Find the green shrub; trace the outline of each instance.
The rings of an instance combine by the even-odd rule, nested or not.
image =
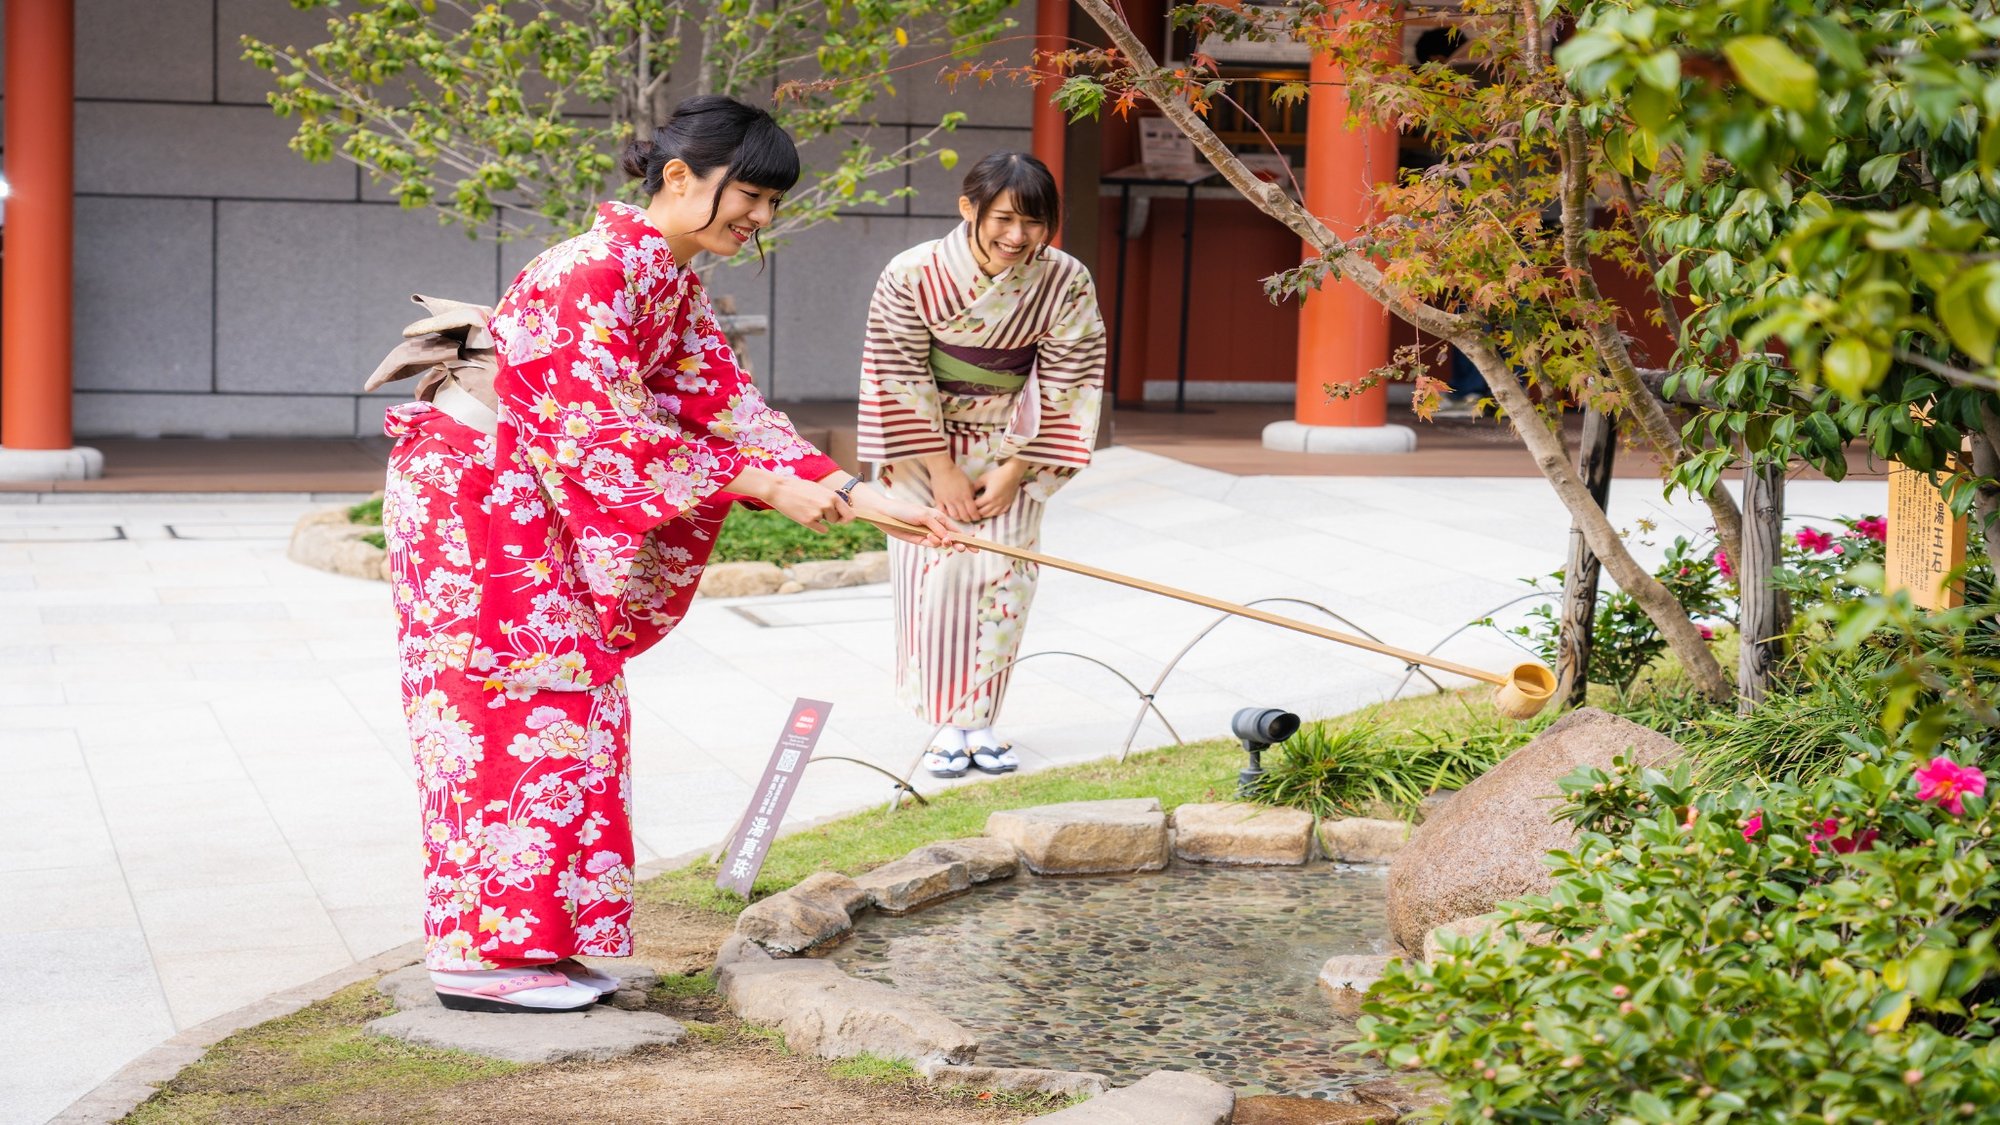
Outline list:
[[[1856,753],[1839,773],[1805,789],[1789,783],[1700,797],[1684,764],[1672,774],[1585,770],[1564,782],[1572,803],[1563,813],[1584,827],[1574,853],[1554,853],[1554,891],[1505,908],[1510,921],[1480,938],[1447,942],[1452,955],[1428,964],[1394,963],[1366,1005],[1356,1049],[1381,1051],[1392,1066],[1428,1069],[1449,1086],[1448,1122],[1893,1122],[1989,1119],[2000,1096],[2000,1051],[1993,1042],[2000,963],[1993,945],[2000,902],[1993,809],[1986,797],[1966,797],[1957,813],[1921,793],[1918,759],[1853,740]],[[1956,761],[1978,763],[1983,746],[1969,739],[1948,746]]]
[[[1431,792],[1460,788],[1489,769],[1547,725],[1547,718],[1524,724],[1495,717],[1477,720],[1461,729],[1433,733],[1414,729],[1392,732],[1364,725],[1317,723],[1305,725],[1293,738],[1273,748],[1256,798],[1262,803],[1304,809],[1320,817],[1361,814],[1379,801],[1408,814]]]
[[[731,510],[722,527],[711,562],[760,561],[786,566],[799,562],[850,558],[861,552],[885,549],[887,536],[873,526],[858,522],[831,526],[827,535],[813,532],[777,512],[738,507]]]
[[[383,498],[379,495],[352,506],[346,511],[349,522],[357,524],[381,525],[383,521]]]

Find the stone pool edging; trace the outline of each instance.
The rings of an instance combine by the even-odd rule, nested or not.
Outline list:
[[[1193,1071],[1156,1071],[1130,1086],[1113,1089],[1102,1075],[1036,1068],[984,1067],[974,1063],[980,1043],[973,1034],[924,1001],[877,982],[857,979],[819,956],[848,936],[861,912],[872,908],[893,916],[906,914],[1024,871],[1036,876],[1128,874],[1163,870],[1176,861],[1201,865],[1302,866],[1315,859],[1380,863],[1387,857],[1349,861],[1347,855],[1392,853],[1409,834],[1410,821],[1371,817],[1318,821],[1308,812],[1230,802],[1188,804],[1166,814],[1155,798],[1127,798],[1026,807],[990,813],[985,835],[924,844],[855,878],[825,871],[748,906],[717,954],[717,991],[739,1018],[778,1027],[791,1049],[833,1059],[867,1053],[911,1062],[931,1084],[1090,1097],[1087,1101],[1041,1119],[1083,1123],[1142,1122],[1146,1125],[1221,1125],[1231,1120],[1234,1091]],[[1391,956],[1349,958],[1338,991],[1328,984],[1335,957],[1319,978],[1338,1014],[1352,993],[1354,1009]],[[1353,821],[1363,826],[1331,834],[1328,827]],[[1369,845],[1347,846],[1348,835]]]

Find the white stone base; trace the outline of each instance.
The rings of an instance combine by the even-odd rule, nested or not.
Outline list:
[[[95,448],[79,447],[63,450],[28,450],[0,447],[0,481],[25,482],[98,479],[103,475],[103,455]]]
[[[1270,423],[1263,430],[1262,443],[1265,448],[1279,451],[1336,454],[1397,454],[1415,452],[1417,435],[1410,427],[1395,424],[1367,427],[1353,427],[1310,425],[1288,420]]]

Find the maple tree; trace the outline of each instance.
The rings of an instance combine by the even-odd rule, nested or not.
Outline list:
[[[1176,19],[1202,36],[1260,39],[1289,35],[1340,62],[1353,112],[1421,137],[1440,158],[1433,166],[1380,188],[1377,219],[1349,236],[1340,235],[1283,185],[1261,180],[1213,133],[1206,116],[1231,88],[1213,61],[1196,53],[1175,67],[1158,64],[1109,0],[1077,0],[1111,40],[1107,49],[1076,49],[1042,57],[1042,66],[1065,75],[1053,96],[1071,113],[1128,112],[1144,97],[1175,125],[1244,198],[1300,236],[1312,253],[1303,263],[1266,283],[1273,297],[1306,296],[1334,277],[1346,278],[1435,343],[1455,346],[1480,370],[1492,396],[1611,577],[1657,627],[1697,691],[1714,701],[1729,697],[1732,685],[1683,605],[1637,561],[1582,480],[1560,431],[1560,402],[1580,401],[1613,411],[1663,464],[1676,467],[1695,457],[1667,405],[1646,384],[1595,270],[1646,268],[1646,248],[1621,201],[1621,180],[1605,159],[1603,140],[1624,121],[1618,110],[1580,100],[1551,59],[1543,7],[1468,0],[1458,22],[1471,67],[1401,62],[1399,13],[1379,5],[1306,2],[1264,12],[1203,4],[1177,9]],[[1419,413],[1435,404],[1438,390],[1420,346],[1357,386],[1398,375],[1414,379]],[[1741,538],[1741,517],[1717,480],[1700,489],[1727,551]],[[1306,83],[1279,89],[1280,99],[1308,96]],[[1612,204],[1609,221],[1591,222],[1592,210]]]
[[[311,161],[345,157],[389,184],[404,207],[429,208],[471,232],[510,236],[580,228],[618,177],[615,154],[628,138],[649,135],[681,95],[716,93],[753,97],[787,75],[808,71],[838,79],[800,86],[772,107],[775,118],[803,145],[842,133],[881,96],[895,93],[894,72],[978,47],[1008,26],[1003,0],[433,0],[290,0],[294,8],[328,12],[324,41],[299,50],[244,36],[245,59],[277,75],[272,107],[300,123],[291,147]],[[911,190],[871,186],[877,177],[932,158],[950,168],[957,155],[940,143],[966,116],[953,111],[897,146],[880,151],[863,136],[850,139],[833,162],[814,152],[808,182],[789,194],[773,233],[795,232],[844,208],[883,202]]]

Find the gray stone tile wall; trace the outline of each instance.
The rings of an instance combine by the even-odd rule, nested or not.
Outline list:
[[[296,11],[284,0],[78,0],[76,422],[79,435],[341,436],[378,433],[382,409],[400,395],[360,395],[358,384],[413,316],[412,291],[493,300],[542,244],[474,241],[425,212],[404,212],[344,161],[309,165],[286,147],[295,127],[264,104],[270,78],[240,60],[242,34],[300,47],[318,41],[326,14]],[[778,400],[852,398],[866,301],[882,265],[903,247],[949,230],[962,169],[991,147],[1025,147],[1032,94],[1008,83],[949,94],[921,66],[901,76],[898,95],[878,102],[870,143],[893,148],[955,107],[972,115],[969,125],[937,142],[961,153],[958,173],[924,165],[909,174],[919,198],[844,216],[773,251],[768,264],[710,271],[712,292],[736,296],[740,311],[770,316],[771,332],[750,341],[745,354],[760,383]],[[1025,56],[1025,45],[1012,43],[989,54]]]

